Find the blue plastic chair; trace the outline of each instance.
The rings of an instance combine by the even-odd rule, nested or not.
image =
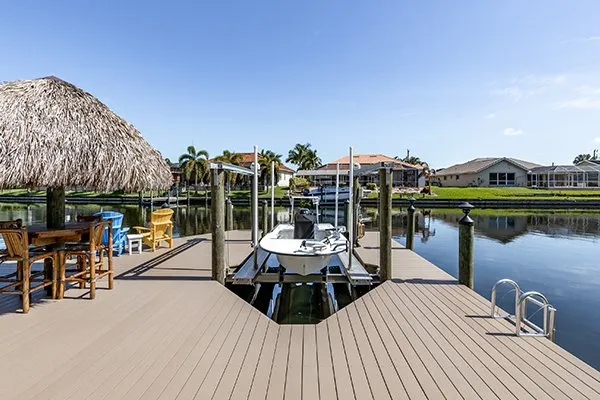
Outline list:
[[[127,244],[127,233],[130,229],[122,227],[123,221],[123,214],[117,212],[111,211],[105,211],[94,214],[96,216],[101,216],[103,220],[112,220],[113,242],[113,251],[117,256],[121,255]],[[104,245],[108,245],[108,228],[106,228],[103,234],[102,238],[102,242]]]

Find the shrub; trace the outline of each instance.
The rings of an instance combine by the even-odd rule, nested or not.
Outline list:
[[[308,180],[302,177],[295,177],[290,179],[290,190],[295,191],[302,191],[300,190],[308,189],[310,185],[309,184]]]
[[[377,185],[375,183],[371,182],[370,182],[366,184],[366,189],[373,191],[377,190]]]

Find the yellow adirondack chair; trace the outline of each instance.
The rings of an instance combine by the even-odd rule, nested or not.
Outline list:
[[[160,241],[166,241],[170,249],[173,245],[173,223],[171,220],[174,210],[166,208],[154,211],[151,215],[150,227],[143,227],[137,226],[132,228],[142,235],[143,235],[142,242],[152,248],[152,251],[155,251],[156,247],[160,247]]]

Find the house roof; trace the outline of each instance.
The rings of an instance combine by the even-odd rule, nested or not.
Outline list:
[[[240,166],[246,167],[247,168],[253,163],[254,159],[254,153],[252,152],[240,153],[235,152],[241,156]],[[282,172],[290,173],[291,174],[295,173],[295,170],[291,169],[291,168],[283,164],[282,163],[279,167],[279,171]],[[214,158],[210,160],[210,161],[214,161]],[[259,155],[259,160],[260,158],[260,153]]]
[[[587,160],[581,162],[576,165],[562,165],[542,166],[531,169],[531,172],[535,174],[556,173],[568,173],[591,172],[600,172],[600,164],[592,160]]]
[[[461,164],[457,164],[437,171],[436,176],[453,175],[457,175],[473,173],[478,173],[502,161],[506,161],[524,170],[528,170],[541,166],[538,164],[518,159],[506,157],[487,157],[483,158],[477,158]]]
[[[353,157],[353,162],[363,165],[370,165],[379,163],[384,162],[388,163],[392,162],[396,165],[400,165],[405,168],[411,168],[422,169],[423,167],[419,165],[415,165],[381,154],[354,154]],[[330,162],[319,168],[320,169],[335,169],[338,163],[342,165],[344,164],[349,165],[349,155],[345,156]]]

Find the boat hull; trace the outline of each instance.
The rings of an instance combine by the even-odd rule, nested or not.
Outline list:
[[[316,273],[326,266],[327,266],[332,256],[331,254],[325,255],[298,256],[277,254],[278,262],[288,271],[293,272],[304,276]]]

